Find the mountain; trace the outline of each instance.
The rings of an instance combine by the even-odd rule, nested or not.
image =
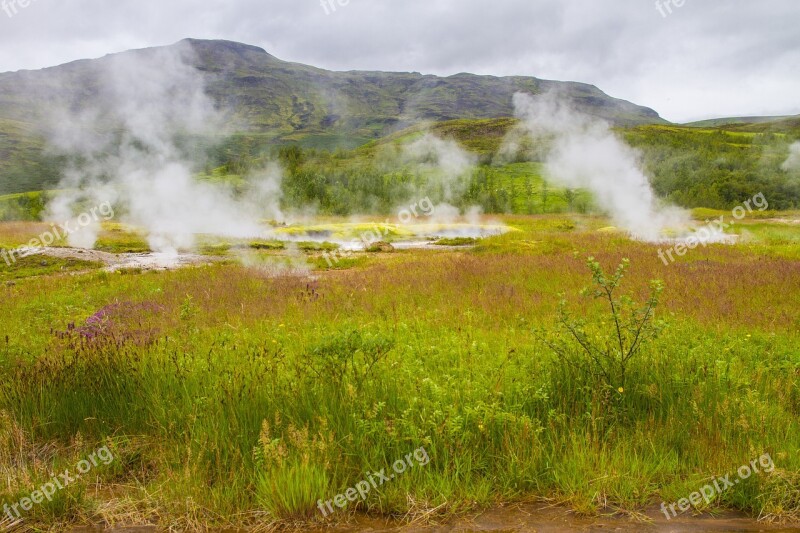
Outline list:
[[[684,126],[693,127],[711,128],[718,127],[770,123],[782,121],[789,119],[798,119],[800,116],[751,116],[749,117],[727,117],[704,120],[683,124]]]
[[[756,133],[788,134],[796,138],[800,138],[800,115],[797,115],[772,121],[762,121],[751,123],[745,123],[728,127],[729,130]]]
[[[654,110],[611,97],[592,85],[519,76],[505,77],[483,76],[464,73],[446,77],[409,73],[351,71],[335,72],[280,60],[258,47],[232,42],[187,39],[173,46],[193,48],[192,66],[203,74],[207,93],[221,108],[231,110],[233,122],[244,132],[249,132],[270,143],[296,143],[327,148],[352,148],[414,124],[462,119],[490,119],[513,116],[512,96],[517,92],[541,93],[553,89],[561,91],[581,110],[619,125],[665,123]],[[99,71],[112,59],[106,58],[83,60],[36,71],[23,71],[0,74],[0,194],[26,191],[53,183],[58,170],[58,160],[42,154],[44,143],[35,126],[54,107],[65,106],[74,111],[91,110],[98,100]],[[116,55],[145,56],[160,48],[126,51]]]

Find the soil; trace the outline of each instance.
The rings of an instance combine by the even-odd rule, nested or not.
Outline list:
[[[657,507],[633,516],[620,514],[595,518],[580,517],[566,508],[549,506],[540,503],[520,505],[493,509],[471,518],[460,519],[448,525],[400,524],[385,520],[356,517],[347,525],[328,528],[305,528],[298,530],[310,533],[475,533],[483,532],[512,533],[622,532],[627,533],[693,533],[764,532],[779,533],[800,532],[800,523],[788,524],[769,524],[738,513],[730,512],[700,516],[684,515],[668,520]],[[74,533],[104,532],[111,533],[156,533],[156,527],[139,527],[112,529],[74,529]],[[230,530],[219,533],[245,533]]]

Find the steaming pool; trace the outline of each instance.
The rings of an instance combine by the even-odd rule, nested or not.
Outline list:
[[[481,221],[465,220],[448,222],[400,224],[368,220],[343,222],[335,219],[314,219],[292,224],[262,222],[260,227],[249,230],[247,234],[221,235],[208,233],[191,235],[187,242],[185,233],[178,239],[171,239],[169,234],[146,234],[143,229],[118,223],[104,224],[95,250],[71,246],[31,249],[27,254],[100,262],[106,271],[113,272],[128,270],[170,270],[222,261],[239,261],[246,265],[276,272],[296,271],[308,273],[312,269],[309,257],[328,257],[343,253],[385,252],[411,250],[449,250],[476,246],[480,240],[518,230],[487,218]],[[658,237],[645,241],[667,247],[669,253],[681,246],[692,247],[711,244],[737,244],[742,236],[718,231],[702,232],[696,227],[673,228]],[[618,227],[608,226],[594,229],[599,232],[627,233],[633,240],[641,240]],[[117,253],[102,250],[125,250]]]
[[[442,240],[477,240],[506,233],[512,229],[500,224],[453,223],[445,224],[418,224],[408,225],[384,223],[340,223],[334,224],[298,225],[273,228],[271,238],[282,243],[313,243],[321,245],[328,244],[336,247],[340,250],[352,252],[365,251],[372,245],[378,243],[389,243],[393,248],[406,250],[411,249],[437,248],[448,244]]]
[[[303,253],[315,254],[338,251],[345,252],[361,252],[424,249],[446,249],[473,246],[481,239],[504,234],[514,230],[504,225],[492,223],[485,224],[465,222],[403,225],[380,222],[355,222],[341,223],[315,222],[310,224],[265,224],[260,234],[252,236],[195,235],[193,246],[171,246],[148,250],[150,237],[137,228],[115,224],[102,233],[98,245],[108,244],[109,240],[128,239],[138,241],[141,251],[118,253],[68,246],[27,249],[27,255],[43,255],[65,259],[92,261],[103,264],[106,271],[113,272],[128,270],[172,270],[194,265],[207,264],[224,260],[239,259],[248,265],[265,266],[252,259],[255,254],[278,260],[282,258],[289,260],[288,268],[281,267],[275,270],[308,270]],[[165,242],[162,235],[158,235],[155,242]],[[370,249],[377,244],[378,250]]]

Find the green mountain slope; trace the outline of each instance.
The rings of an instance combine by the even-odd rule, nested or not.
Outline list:
[[[479,205],[485,213],[534,214],[593,211],[592,195],[586,190],[565,188],[549,180],[541,158],[536,156],[536,141],[531,144],[533,160],[512,158],[500,149],[506,136],[518,124],[514,118],[495,119],[464,119],[412,126],[351,150],[328,151],[303,148],[297,145],[276,147],[268,142],[263,134],[242,134],[229,139],[219,150],[199,179],[227,183],[233,190],[244,190],[246,182],[241,176],[263,167],[264,158],[278,159],[285,171],[282,187],[284,208],[291,209],[314,204],[322,214],[346,215],[369,213],[384,215],[392,212],[398,204],[426,195],[439,200],[440,191],[428,171],[393,156],[427,133],[455,142],[474,156],[477,166],[461,180],[463,195],[451,201],[463,208]],[[626,126],[617,128],[617,133],[642,153],[641,160],[658,195],[679,206],[729,210],[761,193],[767,198],[771,209],[791,210],[800,208],[800,173],[782,168],[791,144],[800,139],[800,124],[792,126],[781,121],[779,125],[786,133],[737,131],[738,126],[702,129],[675,125]],[[47,197],[37,193],[0,196],[0,220],[37,220]]]
[[[788,119],[799,118],[794,116],[753,116],[749,117],[726,117],[699,121],[683,124],[685,126],[692,127],[709,128],[726,126],[743,125],[757,124],[777,122]]]
[[[222,109],[232,110],[231,120],[241,131],[273,143],[293,143],[326,149],[355,147],[414,124],[462,119],[489,119],[513,116],[512,95],[519,91],[535,93],[557,88],[569,97],[579,109],[621,125],[634,125],[664,122],[655,111],[607,95],[594,86],[578,83],[549,81],[530,77],[498,77],[467,74],[443,77],[413,73],[361,72],[334,72],[278,59],[257,47],[226,41],[188,40],[173,46],[189,44],[196,54],[195,66],[204,76],[208,93]],[[110,60],[109,56],[99,59],[78,61],[37,71],[24,71],[0,74],[0,194],[42,189],[56,184],[58,177],[58,161],[42,153],[43,141],[35,125],[51,119],[52,109],[66,107],[74,111],[92,110],[98,105],[100,73]],[[123,52],[127,55],[147,56],[156,48]]]
[[[769,122],[745,124],[732,126],[728,129],[735,131],[758,133],[790,134],[796,136],[800,135],[800,116],[795,116],[784,119]]]
[[[578,189],[567,189],[548,178],[545,164],[546,140],[516,139],[527,146],[523,157],[503,149],[504,141],[518,124],[514,118],[468,120],[464,119],[412,126],[352,150],[333,153],[287,145],[275,153],[286,171],[283,186],[287,208],[315,203],[323,213],[342,215],[370,212],[378,214],[390,213],[394,205],[410,200],[408,183],[413,194],[419,196],[419,189],[438,202],[436,187],[425,189],[431,182],[426,170],[395,156],[426,133],[455,142],[474,156],[476,166],[462,183],[463,196],[449,201],[462,209],[477,205],[487,213],[539,214],[572,211],[583,212],[592,210],[591,194]],[[733,128],[696,128],[674,125],[617,126],[616,133],[641,153],[640,161],[658,196],[679,206],[690,208],[702,207],[728,211],[759,194],[765,195],[772,210],[800,209],[800,173],[783,169],[791,144],[800,139],[800,128],[791,129],[785,124],[786,133],[739,131]],[[259,155],[241,148],[254,146],[243,141],[238,146],[232,145],[228,153],[237,154],[235,170],[223,159],[218,160],[217,179],[224,179],[235,185],[239,176],[262,164]]]

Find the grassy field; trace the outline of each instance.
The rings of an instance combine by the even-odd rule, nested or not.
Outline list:
[[[76,274],[28,263],[0,264],[0,433],[1,503],[18,503],[60,471],[72,469],[102,448],[114,456],[24,513],[24,525],[62,531],[66,524],[157,524],[179,530],[229,526],[325,525],[344,521],[354,512],[405,519],[438,520],[503,503],[547,499],[590,515],[611,510],[630,514],[679,499],[767,453],[776,469],[757,474],[695,507],[698,512],[732,508],[769,520],[800,520],[800,226],[788,220],[758,219],[742,223],[740,243],[696,248],[666,267],[658,257],[658,246],[630,241],[596,216],[503,216],[504,223],[520,230],[480,241],[475,247],[362,254],[327,271],[318,251],[306,250],[311,276],[281,275],[234,261],[177,271],[112,274],[86,264]],[[580,295],[592,283],[589,256],[610,273],[627,257],[631,264],[618,290],[640,303],[647,301],[651,279],[664,285],[654,317],[659,334],[629,361],[624,383],[579,366],[581,347],[569,343],[558,302],[585,321],[586,342],[614,353],[613,315],[602,300]],[[325,519],[317,506],[423,447],[429,458]],[[39,225],[0,224],[0,243],[21,243],[40,232]],[[105,237],[111,250],[140,246],[139,238],[117,227],[117,237]],[[568,346],[567,356],[557,354],[553,346]],[[281,251],[262,250],[268,259]]]

